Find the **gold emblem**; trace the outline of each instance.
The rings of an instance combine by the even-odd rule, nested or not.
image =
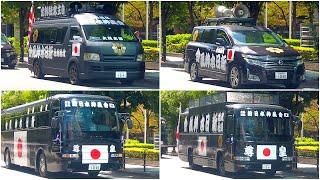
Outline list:
[[[196,41],[198,38],[199,34],[199,30],[195,30],[193,37],[193,41]]]
[[[277,48],[269,47],[265,49],[270,52],[276,53],[280,54],[278,53],[282,53],[285,51],[283,49]]]
[[[125,54],[126,48],[123,44],[119,43],[113,43],[112,46],[112,48],[115,54],[120,55],[121,55]]]
[[[36,28],[34,32],[33,31],[33,36],[32,36],[34,44],[37,40],[38,38],[38,30]]]

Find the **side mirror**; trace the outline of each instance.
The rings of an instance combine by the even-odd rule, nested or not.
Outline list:
[[[293,120],[294,124],[298,129],[300,132],[302,127],[302,122],[298,116],[293,116]]]
[[[133,123],[131,119],[130,118],[130,114],[128,113],[119,113],[119,117],[123,124],[126,123],[127,123],[128,129],[132,129],[133,127]]]
[[[76,42],[83,42],[83,38],[80,36],[73,36],[72,40]]]
[[[54,129],[59,128],[59,124],[60,122],[58,117],[56,116],[52,118],[51,123],[51,127]]]
[[[9,40],[9,42],[12,46],[13,44],[13,40]]]
[[[225,46],[226,45],[226,41],[222,38],[217,38],[216,40],[216,44],[221,46]]]
[[[142,43],[141,33],[139,31],[135,31],[134,34],[140,43],[141,41]]]

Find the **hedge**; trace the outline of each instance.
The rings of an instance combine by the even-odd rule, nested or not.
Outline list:
[[[145,47],[144,48],[144,60],[146,61],[159,62],[159,48]]]
[[[182,53],[184,52],[185,47],[190,40],[192,35],[190,34],[177,34],[175,35],[167,35],[166,38],[167,51],[169,52]]]
[[[142,46],[145,47],[150,47],[157,48],[158,46],[158,42],[155,40],[143,40],[142,42]]]
[[[20,54],[20,40],[18,38],[14,37],[8,37],[8,39],[11,43],[12,42],[13,47],[15,48],[15,52],[18,54]],[[27,54],[28,52],[28,45],[27,47],[28,42],[28,38],[26,35],[24,38],[24,53]]]
[[[307,157],[317,157],[317,156],[319,149],[319,141],[317,141],[311,138],[303,137],[305,138],[296,138],[295,141],[297,151],[298,155],[298,156]]]
[[[146,160],[153,161],[158,161],[159,159],[159,155],[160,151],[158,150],[151,149],[137,148],[124,148],[125,156],[128,158],[136,158],[143,159],[143,156],[145,152],[146,154]]]
[[[139,148],[150,149],[154,149],[154,144],[149,144],[141,143],[137,140],[128,139],[128,141],[127,139],[124,145],[125,148]]]
[[[288,45],[293,46],[300,46],[300,39],[284,39]]]

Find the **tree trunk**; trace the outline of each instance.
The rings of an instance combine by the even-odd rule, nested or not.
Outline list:
[[[149,19],[148,30],[149,34],[148,35],[148,39],[150,40],[152,39],[152,35],[153,19],[153,11],[154,3],[156,2],[152,1],[149,1],[149,15],[148,13]]]
[[[294,1],[292,3],[292,22],[291,26],[292,28],[292,32],[291,36],[293,39],[296,38],[296,15],[297,3],[298,2]]]
[[[161,61],[164,62],[166,61],[166,26],[165,22],[167,21],[168,17],[169,10],[169,6],[165,6],[165,3],[168,3],[166,2],[164,3],[162,3],[161,10],[161,33],[162,37],[161,50]]]
[[[189,33],[190,33],[192,32],[195,25],[195,20],[193,8],[195,2],[191,1],[188,1],[187,3],[188,7],[188,11],[190,19],[190,26]]]
[[[24,16],[25,18],[24,13],[25,15],[24,10],[23,8],[20,8],[19,13],[19,19],[20,31],[19,35],[20,47],[20,62],[23,62],[24,60],[24,36],[25,32],[24,27],[25,29],[24,24]]]

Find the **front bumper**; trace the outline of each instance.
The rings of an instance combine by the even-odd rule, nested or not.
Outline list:
[[[260,66],[246,63],[244,72],[243,77],[243,83],[246,84],[297,84],[301,82],[305,79],[305,69],[303,64],[298,66],[292,67],[267,68]],[[287,79],[276,79],[275,74],[277,72],[286,72],[287,74]]]
[[[111,62],[82,62],[80,65],[80,78],[83,79],[96,79],[115,80],[135,80],[144,79],[145,73],[145,62],[136,61],[118,62],[113,61]],[[117,70],[118,71],[126,72],[127,76],[126,78],[116,78],[116,74]]]

